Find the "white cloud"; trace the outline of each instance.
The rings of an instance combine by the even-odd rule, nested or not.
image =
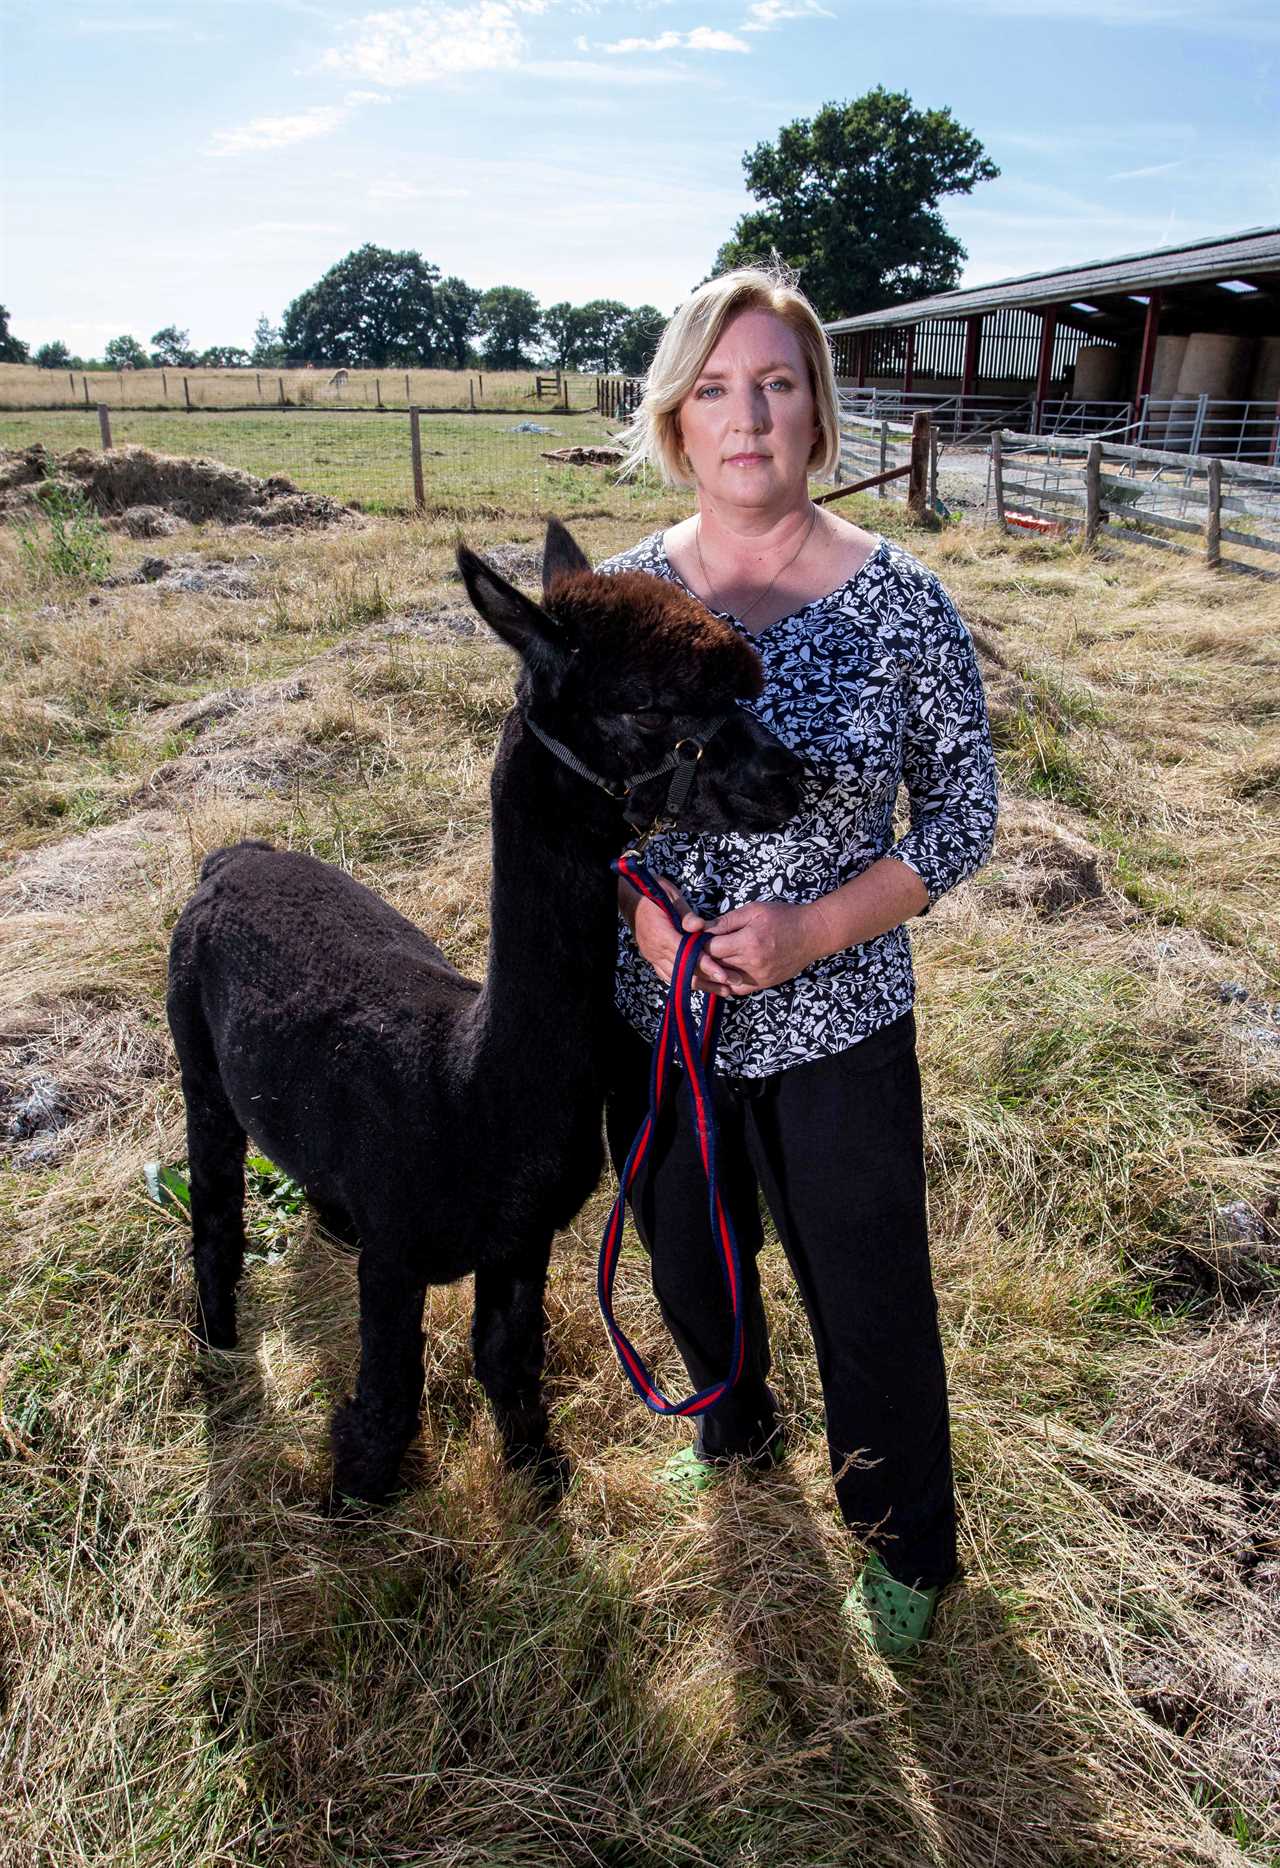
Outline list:
[[[352,91],[339,103],[331,105],[316,105],[288,115],[258,117],[241,126],[214,132],[210,146],[211,152],[218,156],[282,148],[330,134],[350,118],[358,108],[369,103],[386,101],[381,94],[367,91]]]
[[[762,32],[771,30],[784,21],[818,17],[832,19],[837,16],[821,5],[818,0],[756,0],[748,9],[748,18],[742,23],[741,30],[748,32]]]
[[[1185,158],[1115,173],[1103,179],[1111,181],[1138,179],[1162,175],[1185,166]]]
[[[477,0],[476,4],[457,6],[435,4],[370,14],[353,24],[348,44],[327,50],[320,61],[322,68],[393,88],[413,86],[461,74],[517,68],[528,46],[517,15],[542,13],[549,0]]]
[[[639,53],[661,53],[673,50],[748,53],[751,49],[744,41],[726,32],[700,25],[686,32],[669,30],[651,39],[627,38],[600,46],[596,49],[612,55]]]
[[[611,63],[590,59],[534,60],[524,67],[525,76],[561,80],[626,86],[665,85],[675,82],[697,82],[704,86],[717,82],[695,74],[678,62],[646,67]]]

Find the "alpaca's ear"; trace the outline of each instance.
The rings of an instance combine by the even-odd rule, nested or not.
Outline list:
[[[590,562],[564,525],[554,517],[548,520],[544,551],[543,574],[543,588],[544,600],[550,600],[553,583],[566,574],[592,570]]]
[[[490,627],[535,670],[549,672],[563,662],[567,649],[561,629],[555,620],[501,576],[465,545],[458,545],[457,563],[471,602]]]

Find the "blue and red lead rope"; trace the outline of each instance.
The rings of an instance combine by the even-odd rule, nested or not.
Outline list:
[[[732,1223],[719,1192],[716,1162],[716,1134],[711,1085],[721,1006],[718,996],[706,994],[700,1020],[692,1008],[693,980],[708,934],[682,934],[651,1064],[649,1111],[631,1147],[620,1178],[619,1192],[603,1233],[598,1272],[598,1299],[605,1324],[627,1378],[652,1412],[667,1415],[698,1415],[715,1405],[739,1380],[745,1355],[739,1251]],[[671,1086],[677,1061],[683,1064],[693,1102],[700,1156],[707,1182],[710,1229],[719,1253],[732,1315],[733,1335],[728,1372],[723,1380],[680,1401],[671,1401],[658,1389],[640,1356],[618,1324],[612,1310],[612,1295],[631,1188],[651,1145],[659,1113]],[[665,912],[679,934],[682,918],[651,873],[631,855],[623,855],[612,866],[642,896]]]

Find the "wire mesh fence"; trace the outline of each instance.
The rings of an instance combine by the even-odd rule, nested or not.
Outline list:
[[[207,458],[264,478],[281,475],[306,492],[318,492],[374,511],[405,512],[415,508],[410,416],[404,411],[327,414],[289,410],[274,412],[109,412],[112,445],[136,445],[179,458]],[[607,423],[593,413],[542,419],[422,412],[419,418],[424,510],[430,513],[538,515],[552,511],[569,515],[598,505],[607,490],[609,506],[645,518],[669,507],[670,495],[650,473],[620,483],[608,466],[574,465],[545,459],[546,454],[566,447],[607,445],[611,438]],[[102,440],[97,412],[37,411],[0,416],[0,447],[26,447],[38,442],[57,455],[74,448],[100,449]]]

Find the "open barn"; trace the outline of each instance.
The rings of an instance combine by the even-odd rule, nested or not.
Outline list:
[[[1104,433],[1129,443],[1272,462],[1280,445],[1280,227],[1272,226],[967,288],[827,323],[846,403],[853,412],[897,420],[927,406],[948,436],[985,433],[998,426],[1038,433]]]

